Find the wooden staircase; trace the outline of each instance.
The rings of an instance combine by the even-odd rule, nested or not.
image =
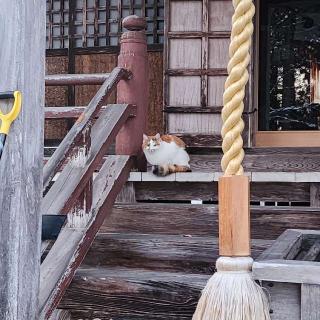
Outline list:
[[[129,204],[117,204],[104,222],[84,261],[58,307],[66,312],[71,319],[104,319],[126,320],[133,319],[191,319],[201,290],[214,270],[215,261],[218,256],[217,209],[216,205],[200,205],[165,203],[133,203]],[[252,256],[256,259],[287,227],[300,228],[320,228],[319,209],[283,207],[262,207],[254,206],[252,210]]]

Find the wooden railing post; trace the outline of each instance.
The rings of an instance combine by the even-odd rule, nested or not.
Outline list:
[[[147,45],[145,31],[146,23],[145,19],[135,16],[128,16],[123,21],[123,25],[128,31],[124,32],[121,38],[120,50],[120,54],[118,58],[118,66],[132,71],[132,78],[127,81],[120,81],[117,90],[117,103],[133,104],[137,106],[136,116],[127,121],[127,122],[120,131],[116,139],[116,154],[121,155],[132,155],[137,156],[137,165],[139,169],[146,170],[146,165],[141,148],[143,136],[146,128],[146,124],[148,101],[148,76]]]

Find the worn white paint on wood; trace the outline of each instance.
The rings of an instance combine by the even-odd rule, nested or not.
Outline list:
[[[187,114],[181,114],[177,113],[177,114],[172,113],[168,115],[168,131],[171,133],[183,133],[206,134],[220,134],[222,123],[220,114],[203,114],[199,113]]]
[[[13,320],[37,319],[40,260],[40,201],[42,190],[43,144],[43,122],[45,55],[45,1],[41,0],[25,1],[17,0],[1,1],[0,20],[0,68],[1,72],[0,83],[0,91],[20,90],[22,94],[22,112],[11,128],[0,164],[0,244],[0,319]],[[12,101],[6,105],[1,100],[1,108],[5,110],[12,106]]]
[[[192,76],[176,77],[169,77],[169,87],[170,95],[169,102],[170,106],[200,106],[201,78],[196,76]]]
[[[210,25],[209,23],[210,31],[220,32],[218,31],[231,31],[232,17],[234,11],[232,3],[232,1],[218,1],[214,0],[216,1],[210,1],[209,6],[209,17]]]
[[[229,53],[228,55],[229,45],[230,41],[229,38],[217,38],[213,39],[209,39],[209,67],[212,68],[222,69],[226,69],[229,59]]]
[[[202,45],[201,39],[171,39],[169,42],[170,49],[169,58],[169,69],[197,69],[201,68],[201,43]]]
[[[320,286],[318,285],[302,284],[301,287],[301,320],[319,320],[320,318]]]
[[[191,1],[187,0],[185,1],[170,1],[170,31],[202,31],[202,1]]]
[[[211,76],[209,77],[208,78],[208,105],[211,106],[223,106],[223,98],[224,86],[226,78],[226,76]]]

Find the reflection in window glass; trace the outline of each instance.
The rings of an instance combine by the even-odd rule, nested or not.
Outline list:
[[[291,1],[269,0],[261,1],[260,22],[260,79],[259,102],[259,130],[320,130],[320,26],[320,0]]]

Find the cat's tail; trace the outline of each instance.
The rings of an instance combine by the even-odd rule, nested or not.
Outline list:
[[[156,165],[158,166],[154,166],[153,171],[154,174],[158,176],[166,176],[172,173],[185,172],[190,172],[192,171],[189,166],[175,165]]]

